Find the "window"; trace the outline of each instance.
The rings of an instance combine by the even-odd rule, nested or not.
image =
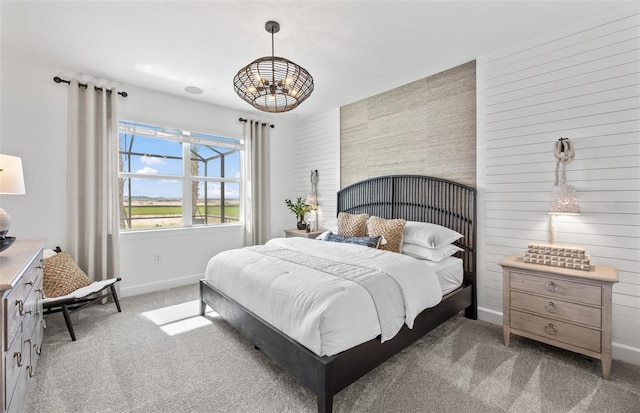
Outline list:
[[[120,230],[132,230],[230,224],[240,222],[243,190],[241,168],[244,150],[243,141],[239,140],[130,122],[119,121],[119,174]]]

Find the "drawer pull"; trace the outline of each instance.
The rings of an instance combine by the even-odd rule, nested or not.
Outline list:
[[[545,326],[545,332],[551,335],[555,335],[556,333],[556,329],[554,325],[550,323],[549,324]]]
[[[546,289],[550,292],[557,292],[558,288],[556,284],[552,281],[549,281],[546,285]]]
[[[545,309],[550,313],[555,313],[557,312],[557,308],[555,304],[552,302],[550,302],[545,305]]]
[[[45,262],[44,259],[40,259],[40,265],[36,266],[37,269],[44,269],[46,265],[45,266]]]
[[[23,364],[22,360],[22,356],[21,352],[14,352],[13,358],[17,358],[17,363],[18,367],[21,367]]]
[[[46,329],[47,328],[46,321],[43,317],[40,321],[42,324],[44,329]]]
[[[40,356],[42,352],[42,347],[40,345],[36,344],[34,344],[33,347],[37,355]]]
[[[30,345],[32,344],[32,338],[26,339],[24,343],[29,343],[30,360],[34,360],[33,359],[32,351],[34,346]],[[33,365],[28,365],[26,368],[29,373],[29,376],[32,377],[34,376],[34,370]]]
[[[33,281],[29,281],[24,284],[26,285],[31,285],[32,286],[33,285]]]
[[[15,304],[18,306],[18,311],[20,316],[24,315],[24,302],[21,300],[16,300]]]

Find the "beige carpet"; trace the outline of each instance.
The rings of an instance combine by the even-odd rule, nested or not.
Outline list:
[[[71,342],[61,314],[48,315],[43,351],[29,396],[27,412],[316,412],[315,397],[211,312],[206,318],[198,317],[198,291],[196,285],[122,299],[123,313],[117,313],[113,304],[95,306],[73,315],[78,341]],[[503,346],[501,327],[456,316],[337,395],[334,404],[334,412],[640,412],[640,367],[613,360],[611,380],[603,381],[600,375],[600,363],[575,354],[514,336],[510,348]]]

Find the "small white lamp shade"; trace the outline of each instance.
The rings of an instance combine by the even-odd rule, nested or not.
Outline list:
[[[549,214],[568,215],[580,215],[580,210],[576,190],[573,186],[565,184],[559,184],[554,186],[552,194],[551,201],[548,212]]]
[[[21,158],[8,155],[0,154],[0,194],[25,194],[25,188]],[[0,208],[0,252],[10,247],[15,240],[15,237],[5,237],[9,230],[11,221],[9,215],[4,209]]]
[[[25,194],[25,188],[21,158],[15,156],[0,154],[0,194]]]

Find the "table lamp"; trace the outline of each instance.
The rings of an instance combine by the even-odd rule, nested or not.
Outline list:
[[[0,194],[25,194],[25,188],[21,158],[15,156],[0,154]],[[0,208],[0,252],[10,247],[16,238],[7,236],[10,226],[10,216],[4,209]]]

